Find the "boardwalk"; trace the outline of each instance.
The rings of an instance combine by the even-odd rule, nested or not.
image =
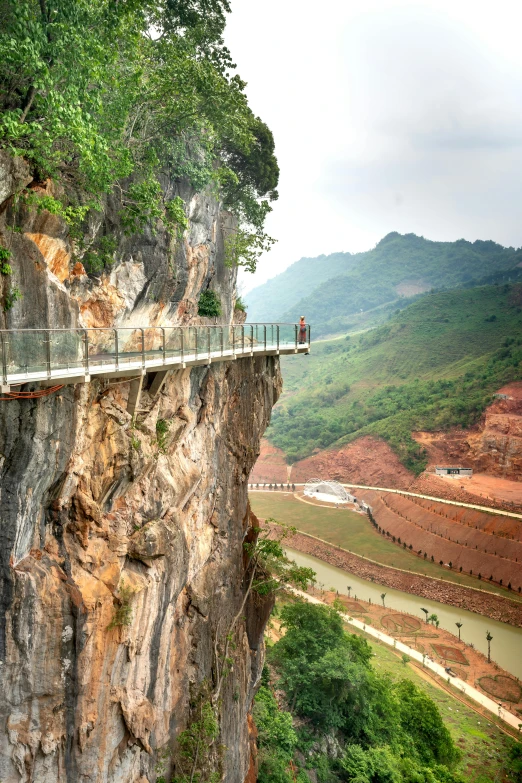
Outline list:
[[[205,364],[251,356],[305,353],[309,351],[310,331],[308,326],[306,343],[298,343],[298,324],[246,324],[237,326],[138,327],[84,329],[32,329],[0,330],[2,386],[15,386],[36,381],[48,381],[63,384],[89,381],[92,376],[114,377]]]
[[[22,397],[24,393],[15,395],[16,387],[29,383],[36,383],[55,389],[67,384],[88,383],[95,377],[129,379],[131,384],[127,410],[134,415],[140,398],[143,380],[147,373],[151,375],[150,391],[154,394],[158,392],[170,371],[183,368],[251,357],[309,353],[311,328],[307,326],[306,343],[299,342],[299,324],[256,324],[171,327],[129,327],[82,329],[26,329],[0,330],[1,382],[3,393]]]

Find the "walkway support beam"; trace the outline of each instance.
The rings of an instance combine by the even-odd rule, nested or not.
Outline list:
[[[129,395],[127,405],[127,410],[134,420],[134,418],[140,402],[143,383],[145,375],[143,374],[138,378],[134,378],[130,384]]]
[[[149,390],[150,396],[154,397],[160,392],[167,378],[171,372],[171,370],[163,370],[165,371],[160,371],[153,374],[153,378]]]

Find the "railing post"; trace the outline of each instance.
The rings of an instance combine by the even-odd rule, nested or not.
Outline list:
[[[250,345],[250,351],[251,355],[253,355],[254,335],[254,327],[255,326],[251,325]]]
[[[181,363],[184,364],[184,332],[183,327],[179,327],[180,331],[180,353]]]
[[[309,323],[308,328],[308,344],[309,350],[310,352],[311,338],[311,326]]]
[[[2,355],[2,363],[3,382],[6,386],[8,382],[7,379],[7,359],[5,341],[5,335],[3,331],[0,334],[1,345]]]
[[[211,326],[207,327],[208,331],[207,338],[207,342],[209,363],[210,363],[211,355]]]
[[[83,332],[84,348],[85,353],[84,362],[85,374],[89,376],[89,345],[88,330],[84,328]]]
[[[163,364],[167,363],[166,362],[166,339],[165,328],[163,327],[161,328],[162,336],[162,342],[163,360]]]
[[[244,334],[244,325],[241,326],[242,333],[241,331],[242,337],[242,344],[241,342],[242,348],[242,353],[243,355],[245,351]]]
[[[280,329],[278,324],[276,327],[277,351],[279,354],[280,336]]]
[[[296,324],[294,325],[295,331],[295,349],[297,352],[298,344],[298,325]]]
[[[46,357],[47,371],[48,379],[51,379],[51,342],[50,331],[47,329],[45,333],[47,338],[46,341]]]
[[[221,356],[223,356],[224,352],[224,330],[222,325],[220,328],[220,342],[221,352]]]
[[[115,362],[116,370],[119,370],[119,352],[118,333],[118,329],[114,329],[115,339]]]
[[[232,323],[231,327],[232,333],[232,354],[234,357],[236,353],[235,348],[235,327]]]
[[[266,324],[263,325],[264,333],[264,351],[266,354],[267,346],[267,331]]]
[[[195,353],[195,358],[197,361],[198,355],[198,327],[193,327],[195,332],[195,349],[194,347]]]
[[[144,328],[140,328],[141,336],[142,350],[141,348],[142,358],[142,368],[145,369],[145,343]]]

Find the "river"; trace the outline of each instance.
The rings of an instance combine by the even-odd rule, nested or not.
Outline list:
[[[371,598],[372,603],[381,604],[381,593],[386,592],[386,607],[412,614],[424,620],[425,616],[420,607],[428,609],[430,613],[437,614],[441,627],[457,635],[456,622],[462,622],[461,637],[463,641],[473,644],[475,648],[487,654],[486,632],[489,630],[493,637],[491,644],[491,658],[507,671],[522,679],[522,629],[484,617],[473,612],[446,605],[434,600],[429,600],[365,580],[348,572],[330,565],[312,556],[287,548],[287,555],[299,565],[311,567],[317,573],[317,582],[324,585],[325,589],[332,587],[347,596],[347,585],[351,586],[351,596],[367,601]]]

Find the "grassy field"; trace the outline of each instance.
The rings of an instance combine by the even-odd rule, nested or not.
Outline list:
[[[285,452],[290,463],[308,456],[315,450],[342,444],[368,434],[386,439],[407,467],[418,474],[426,465],[423,449],[410,437],[413,430],[441,430],[454,426],[468,427],[476,422],[498,388],[505,383],[522,377],[522,284],[449,290],[425,296],[396,314],[385,324],[364,333],[313,345],[310,357],[285,357],[283,362],[284,394],[274,411],[267,438]]]
[[[279,492],[267,492],[255,491],[250,493],[250,503],[255,514],[262,519],[273,518],[283,523],[293,526],[304,533],[310,534],[355,553],[369,558],[385,565],[422,574],[466,586],[482,589],[505,596],[506,592],[499,587],[463,574],[453,572],[442,568],[437,564],[422,560],[412,553],[394,544],[378,534],[365,516],[348,510],[313,506],[296,499],[293,495]],[[517,600],[514,593],[509,596]]]
[[[404,665],[399,654],[367,634],[350,626],[345,626],[346,631],[364,637],[372,648],[374,655],[372,664],[378,673],[388,673],[393,680],[408,679],[425,692],[436,704],[446,725],[452,734],[455,742],[462,752],[462,760],[457,767],[469,783],[504,783],[507,779],[504,762],[507,757],[509,738],[497,725],[494,719],[489,719],[478,714],[474,709],[453,696],[426,677],[412,664]],[[276,601],[275,617],[279,612],[284,603],[295,600],[290,596],[282,593]]]

